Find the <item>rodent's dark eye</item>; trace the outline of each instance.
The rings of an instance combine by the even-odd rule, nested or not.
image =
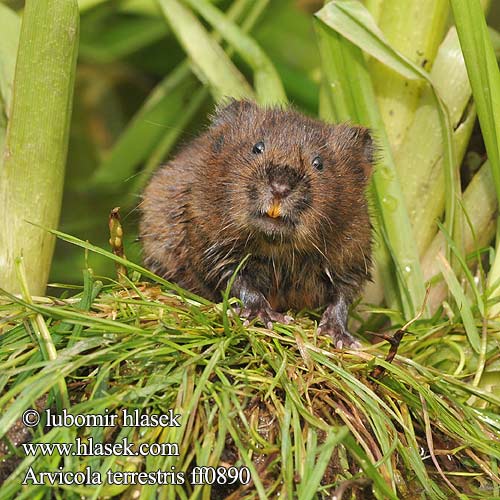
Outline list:
[[[313,159],[312,164],[312,165],[316,170],[321,171],[323,170],[323,161],[321,157],[319,156],[317,156]]]
[[[261,154],[263,153],[265,149],[265,145],[263,141],[260,141],[254,145],[252,151],[255,154]]]

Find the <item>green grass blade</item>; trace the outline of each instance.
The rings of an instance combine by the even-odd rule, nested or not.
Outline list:
[[[483,12],[479,0],[451,0],[454,17],[471,85],[483,137],[492,171],[494,184],[498,199],[500,200],[500,73]],[[488,278],[490,286],[497,282],[500,277],[500,225],[497,229],[496,256]],[[498,304],[491,308],[491,315],[496,315],[500,313],[500,305]],[[500,290],[497,286],[492,292],[492,297],[499,297]]]
[[[79,54],[82,60],[90,61],[102,64],[108,64],[118,60],[123,59],[132,54],[153,44],[166,37],[169,31],[161,16],[154,17],[150,16],[121,16],[111,25],[108,23],[96,34],[94,30],[88,30],[90,33],[82,33]]]
[[[32,441],[73,442],[75,436],[118,443],[126,435],[131,442],[168,442],[180,444],[179,457],[147,456],[144,460],[122,461],[115,457],[75,456],[71,465],[56,457],[25,458],[14,449],[8,455],[22,458],[16,470],[7,479],[1,492],[34,497],[41,489],[39,485],[21,484],[28,465],[38,472],[50,470],[82,470],[87,466],[104,474],[107,469],[151,472],[159,469],[189,471],[193,466],[248,465],[256,483],[233,491],[222,490],[226,497],[310,498],[314,495],[371,497],[379,499],[410,498],[415,491],[425,498],[449,498],[432,462],[420,452],[426,445],[422,421],[422,400],[426,408],[426,421],[432,425],[435,449],[445,449],[455,467],[446,472],[452,483],[454,474],[464,474],[457,483],[473,490],[480,474],[484,493],[475,496],[490,499],[500,450],[498,443],[500,424],[496,411],[500,397],[471,385],[468,367],[454,375],[414,359],[426,350],[444,351],[447,341],[465,342],[462,332],[439,331],[439,324],[424,321],[419,330],[433,329],[427,341],[410,332],[402,339],[395,362],[386,362],[386,345],[371,346],[357,352],[333,353],[327,338],[315,338],[310,319],[299,318],[294,325],[278,326],[272,331],[254,325],[244,329],[238,319],[230,318],[230,336],[223,331],[220,305],[199,306],[169,294],[167,290],[137,281],[132,287],[105,286],[96,297],[87,282],[87,291],[65,299],[33,298],[33,305],[7,295],[0,303],[0,320],[8,325],[0,347],[2,416],[0,423],[2,436],[27,408],[57,385],[58,377],[65,377],[71,396],[70,414],[118,413],[124,407],[158,415],[170,408],[181,415],[181,427],[123,428],[117,436],[99,429],[79,428],[66,435],[36,428]],[[208,498],[221,488],[204,484],[184,492],[185,485],[167,484],[141,489],[141,498]],[[43,360],[26,325],[32,307],[43,315],[58,356],[53,361]],[[123,494],[125,486],[102,484],[97,488],[86,485],[55,485],[47,490],[64,498],[71,494],[94,498]],[[369,377],[375,365],[384,367],[387,373],[381,378]],[[345,434],[339,446],[330,446],[341,428]],[[110,324],[106,336],[101,332],[104,320]],[[81,323],[79,332],[64,325]],[[478,400],[475,406],[466,401],[473,394]]]
[[[345,442],[351,453],[355,456],[358,463],[368,477],[372,480],[378,491],[378,499],[397,500],[397,496],[386,483],[376,467],[372,464],[364,451],[352,435],[346,435]]]
[[[262,104],[276,104],[288,102],[280,78],[272,63],[254,39],[245,34],[237,25],[232,22],[215,7],[206,0],[187,0],[187,3],[203,17],[206,21],[210,23],[214,29],[224,37],[252,69],[254,73],[254,84],[258,100]]]
[[[298,487],[297,492],[300,499],[309,500],[313,499],[321,483],[325,471],[330,461],[334,448],[342,443],[349,433],[348,427],[343,427],[336,432],[332,431],[329,432],[324,442],[319,449],[318,457],[314,466],[308,468],[310,473]],[[308,458],[314,458],[314,456],[309,449]]]
[[[195,294],[183,289],[177,285],[168,281],[161,277],[156,275],[145,268],[133,262],[122,257],[117,256],[113,253],[90,243],[56,230],[47,229],[40,227],[41,230],[47,231],[56,236],[62,240],[98,254],[108,258],[113,261],[124,266],[128,269],[136,271],[145,277],[161,284],[176,292],[183,297],[190,298],[202,304],[208,304],[211,302]]]
[[[45,361],[56,361],[58,356],[56,348],[54,344],[53,339],[45,321],[41,314],[31,316],[30,321],[38,342],[40,351]],[[21,287],[21,291],[24,301],[28,304],[32,305],[33,301],[27,286],[22,258],[18,258],[15,262]],[[59,391],[55,391],[54,395],[57,402],[57,407],[59,411],[70,406],[67,387],[64,378],[61,377],[58,382]]]
[[[137,194],[143,190],[153,173],[158,167],[167,157],[183,131],[194,117],[209,96],[208,88],[203,87],[199,87],[191,96],[187,105],[185,106],[181,115],[177,117],[176,127],[168,129],[150,155],[142,170],[134,179],[130,192],[133,195],[130,204],[137,204]]]
[[[52,235],[26,223],[25,219],[53,228],[57,226],[61,203],[72,103],[78,41],[79,15],[76,0],[48,0],[44,2],[28,0],[24,11],[14,84],[14,96],[4,149],[5,161],[0,177],[0,282],[6,289],[17,290],[18,286],[13,265],[15,258],[23,253],[29,289],[33,294],[38,295],[44,292],[52,258],[54,239]]]
[[[483,12],[479,0],[451,0],[454,17],[470,81],[488,157],[492,168],[494,183],[498,198],[500,201],[500,73]]]
[[[93,188],[115,191],[123,191],[127,181],[133,178],[126,191],[132,195],[125,203],[130,206],[137,202],[137,195],[142,189],[153,172],[168,154],[183,131],[206,99],[206,90],[200,86],[190,69],[189,61],[181,63],[155,87],[118,140],[108,156],[96,171],[91,182]],[[232,20],[240,18],[249,0],[240,0],[233,4],[227,13],[227,19]],[[252,28],[256,19],[247,17],[242,24],[242,30],[247,31]],[[144,168],[137,177],[133,177],[135,171],[140,162],[146,162]],[[251,13],[262,8],[258,5],[254,5]],[[186,107],[185,102],[189,102]]]
[[[247,97],[253,97],[252,89],[244,77],[234,65],[219,44],[208,33],[192,12],[176,0],[158,0],[164,15],[173,31],[186,52],[189,56],[194,72],[204,83],[208,83],[216,101],[220,101],[223,97],[232,97],[236,98]]]
[[[284,408],[284,414],[281,426],[281,450],[282,474],[286,489],[290,494],[293,490],[294,475],[292,446],[291,437],[292,432],[291,421],[292,416],[291,403],[289,398],[286,398]]]
[[[438,256],[438,264],[449,289],[457,304],[460,312],[469,343],[476,353],[480,353],[480,337],[473,316],[471,309],[471,305],[449,263],[442,254]]]
[[[462,273],[467,281],[475,299],[475,303],[480,313],[483,317],[485,313],[485,305],[478,286],[475,282],[474,277],[471,271],[468,266],[466,261],[460,254],[456,247],[454,242],[451,238],[447,233],[443,225],[438,222],[441,231],[448,242],[451,249],[454,253],[458,260],[460,264]]]

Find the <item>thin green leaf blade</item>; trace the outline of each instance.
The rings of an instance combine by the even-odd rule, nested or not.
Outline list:
[[[479,0],[451,0],[455,21],[471,85],[486,148],[492,169],[497,195],[500,201],[500,73],[482,9]]]
[[[465,61],[485,145],[492,171],[494,184],[498,200],[500,200],[500,74],[493,47],[484,16],[479,0],[450,0]],[[500,225],[497,220],[497,232],[496,253],[494,262],[488,278],[489,285],[493,287],[492,296],[496,297],[500,294],[500,290],[497,285],[500,275]],[[491,309],[491,315],[496,317],[500,312],[500,304],[496,304]]]
[[[450,291],[454,298],[458,306],[469,342],[476,353],[481,352],[480,343],[480,338],[479,333],[475,324],[471,309],[471,305],[449,263],[441,253],[438,257],[438,264],[441,271]]]
[[[261,104],[276,104],[288,102],[286,96],[281,80],[272,63],[254,39],[247,35],[236,24],[232,22],[215,7],[206,0],[187,0],[187,3],[208,21],[236,50],[241,56],[252,68],[254,72],[254,83],[258,99]]]
[[[334,448],[342,443],[349,433],[349,429],[347,427],[343,427],[336,432],[332,431],[329,432],[324,442],[321,446],[318,454],[318,458],[314,466],[308,468],[311,472],[307,477],[304,482],[299,485],[298,489],[298,493],[301,499],[308,500],[312,499],[320,486],[323,476],[331,458]],[[312,459],[314,456],[309,449],[308,459]]]
[[[413,80],[427,79],[424,71],[393,49],[377,26],[367,10],[360,2],[353,0],[336,0],[327,4],[315,14],[322,22],[341,34],[352,43],[371,55],[381,62],[406,78]]]
[[[246,97],[253,97],[253,91],[244,77],[234,65],[221,47],[207,32],[202,25],[189,9],[176,0],[158,0],[164,15],[173,31],[190,58],[194,71],[201,80],[209,84],[216,101],[220,101],[225,97],[241,98]]]

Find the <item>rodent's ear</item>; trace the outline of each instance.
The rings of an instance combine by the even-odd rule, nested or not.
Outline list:
[[[374,158],[375,148],[371,132],[369,129],[362,127],[356,127],[358,131],[358,139],[362,148],[364,158],[368,164],[372,167],[373,166]],[[371,167],[370,172],[371,173]]]
[[[354,150],[360,155],[362,160],[359,165],[363,170],[365,178],[369,179],[372,173],[375,153],[375,146],[372,138],[371,131],[367,128],[360,126],[350,126],[347,135],[350,136],[350,142]]]
[[[232,123],[240,117],[249,113],[257,109],[256,104],[248,100],[242,100],[230,99],[229,101],[225,101],[222,105],[218,106],[215,113],[211,118],[211,122],[214,127],[228,123]]]

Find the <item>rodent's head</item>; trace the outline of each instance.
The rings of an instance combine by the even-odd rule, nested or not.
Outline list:
[[[250,241],[256,239],[275,245],[291,244],[298,249],[304,249],[336,237],[341,239],[348,227],[366,213],[365,189],[372,170],[373,154],[372,140],[367,129],[348,125],[330,125],[304,116],[296,112],[279,108],[261,108],[248,101],[232,101],[229,105],[219,110],[213,120],[209,135],[212,142],[211,165],[217,165],[217,197],[224,205],[224,216],[228,225]]]

